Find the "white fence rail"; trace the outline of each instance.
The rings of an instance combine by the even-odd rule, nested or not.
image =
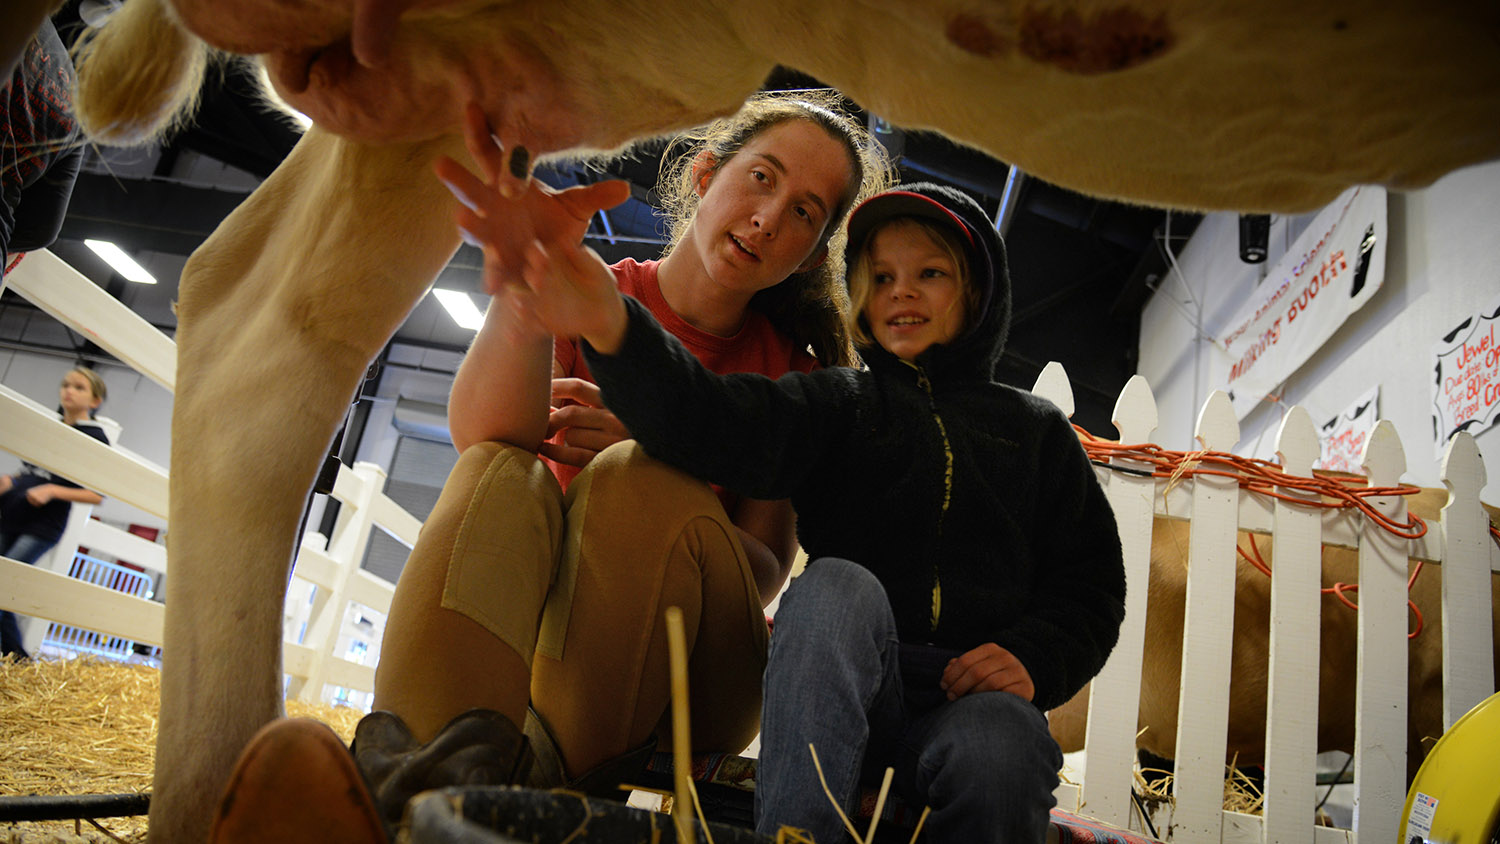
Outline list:
[[[1131,804],[1142,668],[1147,638],[1145,611],[1153,531],[1161,518],[1191,519],[1173,801],[1156,816],[1156,831],[1167,840],[1187,842],[1386,842],[1396,839],[1407,777],[1407,558],[1441,562],[1421,575],[1442,580],[1444,727],[1494,692],[1491,575],[1500,564],[1478,496],[1486,473],[1472,437],[1461,433],[1450,443],[1441,473],[1451,495],[1439,521],[1419,540],[1401,539],[1354,512],[1330,512],[1241,490],[1234,479],[1199,474],[1167,491],[1168,481],[1129,471],[1146,467],[1116,458],[1115,470],[1099,470],[1119,525],[1127,572],[1126,619],[1112,657],[1092,686],[1083,781],[1058,788],[1060,807],[1141,832],[1144,826]],[[1313,826],[1319,681],[1321,550],[1323,544],[1359,549],[1357,674],[1354,769],[1356,796],[1352,831]],[[1264,810],[1258,817],[1223,810],[1235,582],[1237,530],[1272,535],[1271,622],[1267,659],[1268,685]],[[1139,375],[1122,390],[1113,419],[1124,443],[1149,443],[1156,424],[1155,400]],[[1307,477],[1319,446],[1308,413],[1295,407],[1284,418],[1277,444],[1284,472]],[[1362,460],[1372,487],[1395,486],[1406,466],[1402,447],[1390,422],[1379,423]],[[1226,396],[1214,392],[1201,411],[1196,435],[1206,449],[1229,451],[1240,435]],[[1055,364],[1039,379],[1035,391],[1067,410],[1073,405],[1066,377]],[[1406,497],[1394,495],[1367,500],[1398,523],[1406,519]]]
[[[74,555],[68,576],[74,579],[101,586],[114,591],[141,598],[150,598],[153,591],[150,575],[80,553]],[[124,659],[131,655],[135,642],[121,637],[107,635],[80,627],[53,622],[47,625],[43,644],[81,654],[90,654],[112,659]]]
[[[410,548],[421,524],[382,493],[385,475],[379,466],[363,463],[340,469],[332,497],[342,504],[332,540],[325,548],[318,534],[305,536],[293,574],[317,587],[302,642],[285,641],[283,663],[291,691],[306,701],[327,698],[329,686],[367,692],[373,688],[373,664],[379,648],[370,649],[361,664],[335,653],[342,640],[341,623],[352,600],[384,617],[394,586],[359,569],[372,527],[381,528]],[[95,631],[105,636],[156,645],[162,644],[164,605],[67,576],[73,549],[80,545],[130,561],[159,574],[169,571],[164,547],[86,518],[87,508],[74,507],[79,513],[63,538],[68,550],[55,556],[60,572],[0,557],[0,608],[51,622]],[[109,447],[64,425],[50,410],[0,385],[0,449],[164,519],[167,515],[167,471],[118,447]],[[6,285],[169,390],[175,382],[175,343],[46,250],[29,253],[6,278]],[[368,631],[378,644],[380,630]]]

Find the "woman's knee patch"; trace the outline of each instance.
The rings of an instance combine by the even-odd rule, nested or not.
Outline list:
[[[542,606],[554,576],[563,526],[561,491],[546,465],[527,451],[496,443],[480,443],[465,450],[449,479],[455,490],[446,486],[439,506],[448,508],[441,522],[454,533],[440,606],[470,617],[530,661],[536,644],[537,626]]]

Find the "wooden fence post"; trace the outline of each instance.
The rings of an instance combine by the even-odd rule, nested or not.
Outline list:
[[[1451,496],[1442,511],[1443,561],[1441,568],[1444,713],[1444,730],[1494,692],[1492,594],[1489,560],[1491,541],[1487,534],[1488,518],[1480,503],[1479,493],[1486,483],[1486,471],[1473,436],[1462,431],[1449,441],[1441,467],[1442,476]]]
[[[1274,505],[1270,618],[1263,840],[1268,844],[1291,844],[1308,840],[1314,817],[1320,643],[1321,511],[1277,499]],[[1305,408],[1293,407],[1283,420],[1276,443],[1284,473],[1307,478],[1319,453],[1316,430]],[[1283,487],[1278,492],[1317,503],[1317,495]]]
[[[1156,483],[1145,464],[1116,457],[1112,460],[1118,470],[1109,472],[1106,490],[1119,529],[1127,583],[1125,614],[1117,644],[1104,668],[1092,682],[1085,742],[1087,761],[1083,795],[1088,814],[1122,828],[1129,828],[1141,683]],[[1149,442],[1158,424],[1157,405],[1146,380],[1137,374],[1126,383],[1114,407],[1113,420],[1123,443],[1137,444]],[[1148,474],[1131,474],[1132,469]]]
[[[1183,650],[1174,782],[1175,805],[1169,837],[1191,842],[1218,842],[1222,836],[1226,738],[1234,610],[1235,550],[1239,488],[1236,478],[1202,474],[1193,477],[1193,497],[1185,607]],[[1226,392],[1216,391],[1210,395],[1199,416],[1196,436],[1206,450],[1230,451],[1239,439],[1239,426]]]
[[[330,660],[342,657],[333,653],[350,599],[352,582],[358,575],[373,524],[374,501],[381,491],[385,474],[376,464],[361,463],[351,472],[341,471],[336,487],[344,487],[340,491],[341,508],[329,545],[329,555],[338,564],[331,583],[320,586],[304,642],[313,652],[313,659],[299,688],[294,689],[296,697],[314,703],[322,698],[324,684],[328,681]]]
[[[1383,844],[1396,838],[1406,789],[1408,655],[1406,593],[1409,541],[1398,538],[1368,518],[1362,520],[1359,545],[1358,639],[1356,681],[1356,730],[1354,762],[1355,788],[1353,830],[1358,844]],[[1396,485],[1406,468],[1404,451],[1391,421],[1379,421],[1367,444],[1362,464],[1372,488]],[[1406,520],[1407,505],[1404,496],[1383,496],[1366,499],[1371,506],[1398,524]]]

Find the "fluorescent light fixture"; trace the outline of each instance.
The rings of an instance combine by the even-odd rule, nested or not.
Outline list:
[[[146,284],[154,284],[158,282],[152,275],[112,242],[88,239],[84,243],[103,259],[118,273],[129,281]]]
[[[476,331],[482,326],[484,317],[469,294],[463,291],[435,288],[431,291],[458,325],[463,328]]]

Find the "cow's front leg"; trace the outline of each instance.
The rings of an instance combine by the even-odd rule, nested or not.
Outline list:
[[[202,842],[236,756],[255,730],[282,712],[282,610],[299,520],[319,464],[370,359],[380,349],[457,247],[451,198],[428,170],[437,153],[461,154],[461,145],[450,141],[376,147],[358,145],[312,130],[277,170],[196,252],[183,272],[179,303],[178,374],[173,419],[169,557],[161,708],[149,836],[153,842]]]

